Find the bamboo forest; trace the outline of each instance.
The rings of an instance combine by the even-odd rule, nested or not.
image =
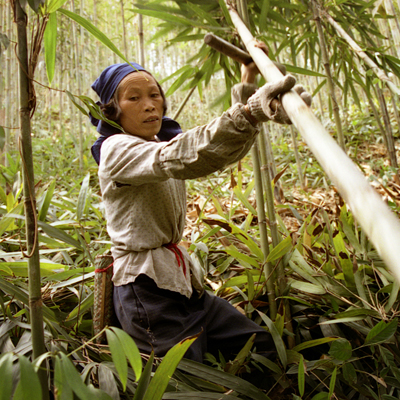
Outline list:
[[[0,0],[0,400],[82,399],[115,400],[200,399],[385,400],[400,399],[400,221],[400,99],[400,0],[25,0]],[[163,357],[140,351],[134,339],[115,320],[112,301],[112,254],[96,163],[90,149],[99,136],[88,115],[112,124],[98,104],[98,96],[90,87],[107,65],[137,62],[153,75],[165,92],[167,116],[179,122],[183,131],[211,122],[231,107],[231,88],[241,81],[241,66],[253,61],[258,68],[257,87],[281,79],[285,73],[293,75],[313,99],[308,108],[293,89],[280,99],[292,124],[263,123],[249,153],[238,162],[200,178],[186,180],[186,221],[180,246],[186,249],[207,293],[224,299],[271,335],[274,356],[266,357],[256,349],[255,335],[248,337],[239,352],[230,360],[221,353],[206,353],[202,364],[184,356],[204,331],[176,343]],[[268,54],[254,44],[266,43]]]

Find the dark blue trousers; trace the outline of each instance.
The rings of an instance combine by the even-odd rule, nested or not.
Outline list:
[[[195,290],[190,299],[176,292],[158,288],[153,280],[144,275],[140,275],[134,283],[114,287],[114,305],[116,313],[123,330],[132,336],[141,352],[150,353],[153,349],[156,356],[162,357],[176,344],[189,336],[201,333],[188,350],[184,357],[199,362],[203,362],[204,354],[208,352],[218,356],[219,350],[227,360],[233,359],[245,344],[252,334],[256,332],[255,344],[258,352],[262,352],[266,356],[275,354],[275,347],[271,335],[264,329],[239,312],[225,300],[205,292],[200,298]]]

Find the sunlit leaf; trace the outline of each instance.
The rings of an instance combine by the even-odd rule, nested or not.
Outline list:
[[[111,353],[114,364],[119,376],[124,392],[126,389],[128,374],[128,367],[125,353],[123,348],[118,337],[115,333],[110,330],[106,330],[107,341],[110,348]]]
[[[266,262],[271,262],[281,258],[291,250],[292,246],[292,241],[290,236],[288,236],[272,249],[267,258]]]
[[[54,76],[55,67],[56,51],[57,27],[57,17],[55,13],[51,13],[48,20],[44,34],[44,42],[45,54],[46,70],[49,83],[51,84]]]
[[[82,183],[78,198],[77,211],[77,218],[79,222],[82,218],[85,208],[87,200],[90,178],[90,173],[88,173],[83,180]]]

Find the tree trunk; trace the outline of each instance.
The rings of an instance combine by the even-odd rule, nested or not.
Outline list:
[[[25,217],[27,249],[29,253],[28,264],[30,322],[31,326],[33,355],[33,360],[46,352],[44,336],[41,289],[40,268],[39,254],[37,232],[37,220],[36,205],[34,189],[34,173],[32,151],[30,114],[31,110],[30,102],[32,94],[30,88],[30,79],[25,72],[29,70],[27,36],[27,16],[24,9],[20,5],[19,1],[15,1],[15,19],[17,24],[20,94],[20,103],[21,155],[23,162],[23,186]],[[42,388],[42,398],[48,400],[47,373],[45,368],[39,368],[38,373]]]

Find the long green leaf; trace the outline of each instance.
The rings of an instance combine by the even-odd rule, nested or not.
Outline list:
[[[53,180],[50,185],[46,192],[45,197],[41,205],[39,212],[38,217],[40,221],[45,221],[50,204],[53,196],[55,187],[56,186],[56,182],[57,181]]]
[[[170,379],[175,371],[176,368],[184,355],[190,346],[196,339],[198,335],[186,339],[177,344],[171,349],[167,352],[150,383],[143,400],[161,400],[166,389]]]
[[[271,262],[281,258],[282,257],[290,251],[292,247],[292,240],[290,236],[288,236],[283,240],[276,246],[274,247],[268,256],[266,262]]]
[[[5,133],[5,130],[3,126],[0,126],[0,150],[3,151],[6,142],[5,135],[6,137]]]
[[[331,376],[329,387],[329,391],[328,398],[331,399],[334,392],[335,385],[336,385],[337,368],[336,366]]]
[[[0,393],[0,400],[7,400],[11,399],[12,388],[13,380],[13,355],[11,352],[3,354],[0,358],[0,375],[2,383]]]
[[[47,235],[51,237],[59,240],[75,247],[76,248],[81,249],[82,247],[81,243],[70,236],[63,231],[50,225],[45,223],[42,221],[38,221],[39,226]]]
[[[65,9],[59,8],[57,11],[63,14],[73,20],[79,24],[96,38],[107,47],[116,54],[123,60],[128,63],[128,61],[125,57],[112,42],[106,35],[97,28],[90,22],[81,16],[70,11]]]
[[[77,209],[77,218],[79,222],[82,218],[85,208],[87,200],[90,178],[90,173],[88,173],[83,180],[82,183],[78,198]]]
[[[47,9],[46,11],[50,14],[55,12],[67,2],[67,0],[50,0],[47,5]]]
[[[152,352],[147,362],[140,379],[133,399],[136,400],[143,400],[149,384],[151,376],[151,372],[153,367],[154,355],[154,353]]]
[[[298,385],[299,393],[301,397],[304,395],[305,385],[305,376],[304,359],[302,355],[299,363],[298,376]]]
[[[93,307],[94,297],[94,293],[92,293],[88,296],[82,301],[71,311],[66,319],[66,321],[70,321],[85,313],[88,310]]]
[[[126,358],[123,347],[122,347],[117,335],[111,330],[106,331],[107,340],[111,353],[113,362],[118,373],[124,391],[126,390],[126,386],[128,377],[128,367]]]
[[[329,338],[323,338],[311,340],[301,343],[300,344],[295,346],[292,350],[295,351],[299,352],[305,349],[313,347],[327,343],[331,342],[336,340],[336,338],[332,338],[328,337]]]
[[[42,400],[42,390],[40,382],[38,377],[33,366],[29,360],[25,356],[21,356],[18,358],[20,370],[20,379],[13,398],[15,400]]]
[[[142,371],[142,360],[138,349],[134,341],[131,336],[121,329],[113,327],[112,330],[118,338],[121,344],[126,356],[128,359],[134,371],[136,380],[137,381],[140,379]]]
[[[57,17],[55,13],[50,13],[48,21],[45,29],[44,38],[45,58],[46,70],[49,83],[50,85],[54,77],[55,67],[56,51],[57,29]]]

